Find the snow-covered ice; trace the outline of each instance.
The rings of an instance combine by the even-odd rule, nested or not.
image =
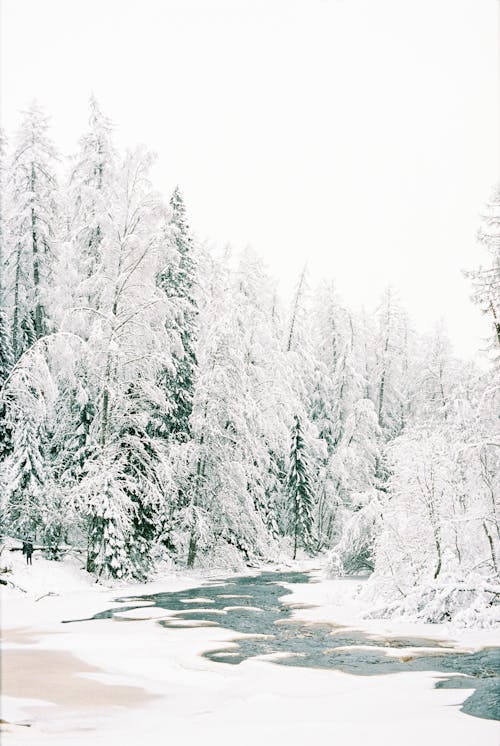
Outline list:
[[[159,738],[214,744],[303,743],[304,739],[353,746],[367,742],[376,746],[440,744],[497,746],[499,733],[498,723],[461,714],[459,706],[471,691],[434,689],[435,677],[429,672],[362,677],[334,671],[275,665],[263,656],[234,666],[208,660],[199,654],[228,644],[239,636],[229,630],[211,626],[177,628],[169,632],[156,623],[158,609],[143,606],[116,619],[61,625],[61,619],[82,618],[111,606],[118,607],[117,596],[179,590],[210,584],[210,576],[171,574],[163,580],[135,587],[106,588],[90,583],[73,562],[54,563],[37,557],[32,568],[24,569],[18,560],[14,576],[17,584],[27,586],[28,593],[3,590],[2,621],[5,632],[4,650],[47,656],[52,682],[45,688],[41,679],[39,697],[10,697],[8,680],[5,684],[2,718],[11,724],[4,726],[4,743],[43,746],[150,742]],[[312,575],[317,582],[289,586],[293,594],[286,597],[295,617],[313,622],[322,621],[355,625],[375,634],[393,634],[397,629],[387,621],[361,622],[359,601],[352,600],[353,584],[359,581],[324,580],[319,572]],[[61,693],[76,680],[94,681],[97,691],[110,687],[105,707],[87,702],[83,710],[77,698],[83,696],[76,685],[74,704],[68,704]],[[431,625],[405,625],[397,632],[445,640],[447,631]],[[456,644],[479,645],[494,642],[484,630],[474,638],[455,640]],[[62,655],[71,656],[72,666],[61,665]]]

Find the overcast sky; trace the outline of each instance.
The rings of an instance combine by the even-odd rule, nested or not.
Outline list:
[[[344,298],[351,306],[373,306],[386,284],[394,284],[420,329],[427,330],[438,317],[445,317],[457,352],[473,356],[486,332],[485,322],[469,301],[469,285],[460,270],[478,263],[480,255],[475,239],[481,207],[498,178],[498,1],[486,0],[2,0],[2,121],[8,135],[17,126],[20,110],[36,97],[51,115],[53,136],[63,153],[71,153],[87,122],[88,95],[93,91],[116,126],[116,140],[120,147],[144,142],[159,154],[153,180],[167,196],[178,182],[184,192],[194,229],[200,237],[239,248],[250,245],[263,256],[287,295],[306,259],[313,279],[332,276]]]

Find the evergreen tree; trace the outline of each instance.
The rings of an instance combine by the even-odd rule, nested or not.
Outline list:
[[[102,113],[96,99],[93,95],[90,100],[89,128],[80,141],[80,152],[75,156],[69,184],[69,190],[71,201],[70,230],[77,263],[79,284],[77,296],[81,301],[88,301],[94,307],[99,297],[100,286],[97,282],[103,259],[102,254],[106,240],[112,227],[110,223],[110,209],[116,200],[118,157],[112,142],[112,124]]]
[[[9,483],[9,494],[5,506],[4,518],[13,535],[21,538],[34,537],[42,525],[43,498],[46,473],[39,428],[33,418],[26,416],[17,422],[14,432],[11,467]]]
[[[7,290],[12,317],[12,347],[16,359],[37,340],[50,330],[51,324],[47,312],[56,247],[58,224],[57,184],[55,174],[56,153],[47,135],[48,121],[39,107],[34,103],[26,113],[17,137],[6,180],[5,220],[8,278]]]
[[[295,560],[299,543],[306,549],[311,548],[313,536],[313,521],[314,497],[312,489],[311,478],[306,449],[299,416],[295,416],[292,431],[292,435],[287,486],[287,490],[292,518],[292,526],[294,546],[293,556]]]
[[[158,287],[164,292],[169,301],[171,312],[167,325],[168,332],[174,342],[173,347],[172,366],[162,371],[161,378],[169,404],[167,411],[158,418],[157,427],[165,434],[171,434],[181,440],[188,440],[190,433],[189,421],[192,409],[197,364],[195,350],[197,334],[197,313],[196,284],[197,264],[195,244],[188,225],[185,206],[178,186],[173,192],[170,202],[171,213],[170,220],[164,231],[164,264],[158,273],[157,280]]]
[[[54,501],[57,497],[56,491],[51,488],[52,476],[49,454],[49,439],[47,430],[48,414],[53,406],[56,393],[53,377],[48,362],[48,353],[44,340],[27,351],[12,369],[0,392],[0,406],[5,410],[5,419],[12,431],[11,453],[0,465],[0,482],[4,485],[1,497],[5,525],[12,535],[23,536],[36,533],[43,539],[45,529],[49,524],[54,526],[58,519],[54,511]]]
[[[124,471],[124,460],[119,458],[108,458],[106,454],[102,454],[93,462],[89,463],[86,474],[78,486],[78,500],[82,506],[84,519],[87,525],[87,571],[101,576],[118,578],[129,574],[130,564],[127,548],[131,541],[132,510],[129,496],[126,491],[127,481]]]

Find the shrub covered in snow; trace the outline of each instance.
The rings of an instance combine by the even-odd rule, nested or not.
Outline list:
[[[500,624],[500,584],[488,581],[484,576],[473,574],[464,579],[445,575],[438,580],[415,586],[403,596],[393,601],[392,588],[376,577],[364,593],[365,598],[375,604],[380,604],[381,598],[387,598],[387,604],[374,609],[368,616],[375,618],[382,617],[388,618],[401,617],[432,623],[453,622],[456,626],[469,627],[494,627]]]

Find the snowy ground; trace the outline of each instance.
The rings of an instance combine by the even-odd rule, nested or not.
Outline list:
[[[164,579],[143,586],[104,588],[93,583],[74,560],[56,564],[35,556],[33,567],[26,568],[19,553],[13,553],[13,580],[28,592],[2,589],[3,668],[2,743],[44,745],[131,744],[178,738],[185,744],[303,744],[306,739],[321,744],[388,746],[438,744],[497,746],[500,739],[499,724],[460,713],[459,706],[471,690],[434,689],[435,675],[429,672],[360,677],[335,671],[279,666],[265,660],[249,660],[235,666],[210,661],[199,654],[237,637],[233,631],[213,627],[166,630],[156,623],[163,611],[146,606],[115,619],[62,625],[62,619],[83,618],[117,604],[112,600],[120,595],[171,591],[201,586],[220,572],[206,575],[171,573]],[[374,634],[420,635],[434,639],[453,639],[456,646],[469,649],[498,642],[498,635],[490,631],[459,633],[434,625],[381,621],[361,621],[362,604],[354,599],[357,580],[324,580],[319,570],[310,584],[291,585],[287,603],[315,608],[294,608],[295,617],[312,622],[323,621],[352,626]],[[315,563],[301,563],[302,569],[311,569]]]

